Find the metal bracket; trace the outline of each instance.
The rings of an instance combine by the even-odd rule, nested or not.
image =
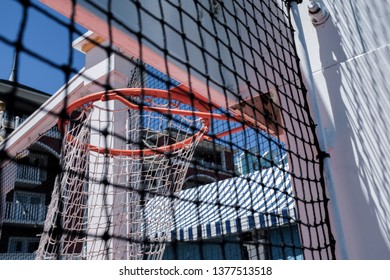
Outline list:
[[[308,5],[309,16],[311,17],[312,23],[313,25],[317,26],[323,24],[329,17],[329,13],[327,9],[319,3],[314,1],[310,1]]]

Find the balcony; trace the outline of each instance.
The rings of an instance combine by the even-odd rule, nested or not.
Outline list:
[[[22,185],[28,187],[32,187],[40,185],[46,178],[46,172],[41,168],[37,166],[33,166],[24,164],[18,164],[17,167],[16,182],[20,185]]]
[[[35,254],[33,253],[0,253],[0,260],[34,260],[35,258]]]
[[[47,206],[40,204],[25,204],[13,202],[6,202],[6,205],[4,221],[6,223],[22,224],[37,225],[43,225],[46,216],[47,210]]]
[[[0,129],[4,127],[12,130],[15,129],[24,122],[27,118],[28,117],[10,116],[6,113],[1,113],[0,116]],[[57,126],[53,126],[53,127],[46,131],[44,135],[48,137],[59,139],[62,139],[62,135]]]

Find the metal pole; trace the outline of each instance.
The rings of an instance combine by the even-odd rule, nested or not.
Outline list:
[[[317,125],[317,137],[321,151],[327,152],[327,145],[321,118],[320,109],[317,97],[316,89],[308,52],[302,24],[299,11],[298,4],[302,2],[302,0],[288,0],[293,18],[293,22],[295,31],[295,40],[297,50],[297,54],[300,59],[300,67],[305,85],[308,92],[310,109],[312,108],[311,113],[315,122]],[[342,224],[338,214],[339,212],[338,205],[330,164],[330,157],[324,157],[323,160],[324,174],[327,192],[332,206],[332,212],[328,214],[331,216],[333,228],[334,229],[337,242],[337,247],[338,257],[341,259],[348,259],[348,255],[345,246],[345,236]]]

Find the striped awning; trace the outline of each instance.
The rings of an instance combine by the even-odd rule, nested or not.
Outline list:
[[[265,229],[293,222],[295,218],[293,193],[289,174],[284,168],[276,167],[268,168],[249,174],[181,191],[176,199],[175,209],[173,213],[173,218],[172,229],[170,238],[183,241],[188,240],[207,239],[226,234],[236,233],[253,229]]]

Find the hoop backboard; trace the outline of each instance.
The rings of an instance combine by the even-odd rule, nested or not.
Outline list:
[[[277,61],[278,57],[288,58],[288,50],[282,47],[290,38],[290,34],[282,34],[272,41],[270,35],[281,31],[269,23],[274,19],[283,20],[284,15],[277,12],[277,4],[261,4],[255,7],[246,0],[241,6],[231,0],[226,2],[205,0],[197,1],[185,1],[185,6],[179,1],[131,1],[79,0],[74,6],[71,0],[40,0],[45,4],[69,18],[73,16],[77,23],[92,31],[105,41],[111,43],[130,56],[138,58],[181,83],[187,86],[220,107],[234,109],[235,105],[245,103],[251,106],[260,100],[259,95],[266,94],[285,84],[293,62],[286,58],[283,66],[279,65]],[[252,114],[252,118],[258,116],[257,125],[273,134],[282,133],[274,124],[280,124],[279,110],[274,106],[268,109],[267,118],[261,117],[265,105],[260,108],[260,114]]]

